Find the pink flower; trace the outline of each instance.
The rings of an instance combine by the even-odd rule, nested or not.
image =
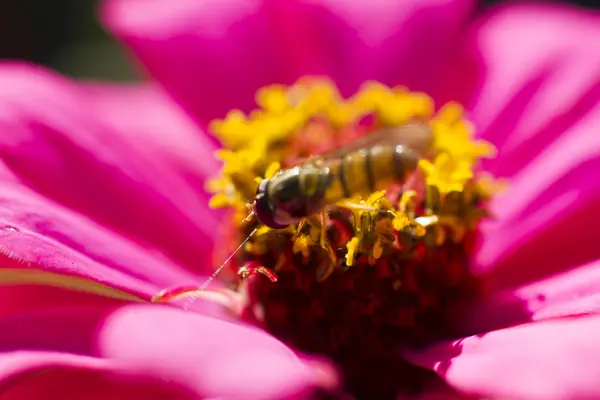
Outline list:
[[[110,395],[132,398],[285,398],[312,395],[319,388],[340,389],[328,364],[299,355],[265,332],[234,321],[220,302],[197,301],[186,309],[147,303],[161,288],[201,284],[210,272],[213,243],[217,243],[219,214],[207,208],[203,184],[219,168],[212,155],[216,144],[198,128],[234,108],[251,109],[256,88],[273,82],[290,83],[307,74],[328,74],[347,95],[368,78],[429,93],[438,103],[456,99],[466,106],[481,136],[499,147],[499,157],[483,165],[488,172],[511,179],[509,191],[492,203],[496,219],[482,225],[482,242],[473,259],[473,269],[486,289],[486,296],[471,307],[467,320],[459,321],[463,339],[436,343],[426,349],[397,355],[438,374],[445,384],[425,386],[424,397],[454,396],[449,387],[470,398],[577,399],[600,397],[598,358],[600,275],[596,266],[600,252],[591,230],[600,219],[596,205],[600,192],[595,173],[600,147],[596,130],[600,116],[600,47],[593,38],[598,37],[599,16],[574,9],[514,4],[475,18],[473,4],[466,0],[372,1],[317,0],[301,2],[162,0],[154,1],[112,0],[102,10],[107,26],[128,45],[156,82],[125,86],[72,82],[33,65],[7,64],[0,65],[0,178],[0,247],[3,261],[0,318],[0,391],[5,398],[105,398]],[[401,372],[387,371],[391,379],[402,380]]]

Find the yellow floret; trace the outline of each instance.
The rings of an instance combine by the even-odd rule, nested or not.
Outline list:
[[[264,176],[266,179],[270,179],[281,169],[281,165],[279,162],[275,161],[275,162],[270,163],[266,170]]]
[[[444,194],[455,191],[459,192],[462,191],[466,182],[473,178],[472,164],[465,160],[456,160],[446,153],[442,153],[437,156],[432,164],[429,160],[423,159],[419,161],[419,167],[426,177],[426,181],[427,185],[437,187],[440,193]]]
[[[372,82],[367,82],[362,85],[359,92],[353,96],[350,100],[354,105],[365,113],[378,111],[383,107],[385,107],[385,103],[393,96],[393,94],[390,88],[380,83],[370,81]]]
[[[346,264],[347,266],[351,266],[354,264],[355,258],[358,248],[359,243],[359,239],[357,237],[353,237],[347,244],[346,246],[347,250],[346,259]]]
[[[315,244],[309,235],[299,235],[294,241],[292,251],[295,253],[301,253],[304,257],[308,258],[310,255],[310,247]]]
[[[291,107],[290,101],[287,93],[289,89],[283,85],[273,85],[261,88],[257,91],[256,98],[256,103],[264,110],[268,112],[280,113]]]
[[[392,221],[394,229],[397,231],[399,231],[410,225],[411,221],[402,211],[398,211]]]
[[[214,120],[209,126],[210,131],[214,133],[225,146],[230,149],[236,149],[243,146],[251,136],[250,123],[245,114],[239,110],[231,110],[226,116],[224,120]]]

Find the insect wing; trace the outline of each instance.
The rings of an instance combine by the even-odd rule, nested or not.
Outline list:
[[[351,152],[357,151],[379,145],[404,145],[423,154],[427,153],[432,144],[433,136],[430,128],[426,125],[415,123],[411,123],[402,126],[382,129],[369,134],[354,140],[338,148],[331,151],[316,155],[301,163],[317,165],[322,161],[341,158]]]

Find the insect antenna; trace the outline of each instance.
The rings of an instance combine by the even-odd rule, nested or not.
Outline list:
[[[203,284],[198,287],[198,290],[202,290],[206,288],[218,275],[228,263],[237,253],[250,239],[257,231],[259,227],[255,227],[246,237],[241,243],[227,258],[213,273]]]
[[[152,298],[151,302],[165,302],[181,296],[193,296],[193,294],[200,295],[220,273],[234,256],[236,255],[257,231],[259,227],[255,227],[240,244],[227,258],[213,273],[208,279],[206,279],[202,285],[195,287],[181,287],[173,289],[166,289],[162,290]]]

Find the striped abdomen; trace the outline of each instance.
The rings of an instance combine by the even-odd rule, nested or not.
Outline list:
[[[265,225],[278,229],[286,226],[304,217],[312,215],[341,200],[358,195],[367,196],[394,183],[402,183],[417,167],[420,156],[427,154],[433,142],[432,130],[426,125],[417,123],[410,123],[399,127],[384,129],[374,132],[326,154],[319,155],[310,161],[279,172],[273,178],[263,180],[257,190],[254,205],[255,214]]]
[[[384,144],[353,151],[338,159],[325,160],[320,167],[328,169],[329,185],[325,193],[325,203],[332,204],[343,199],[359,195],[366,196],[378,190],[382,190],[394,183],[402,183],[410,173],[414,172],[417,167],[419,157],[416,152],[402,145],[392,145]]]

